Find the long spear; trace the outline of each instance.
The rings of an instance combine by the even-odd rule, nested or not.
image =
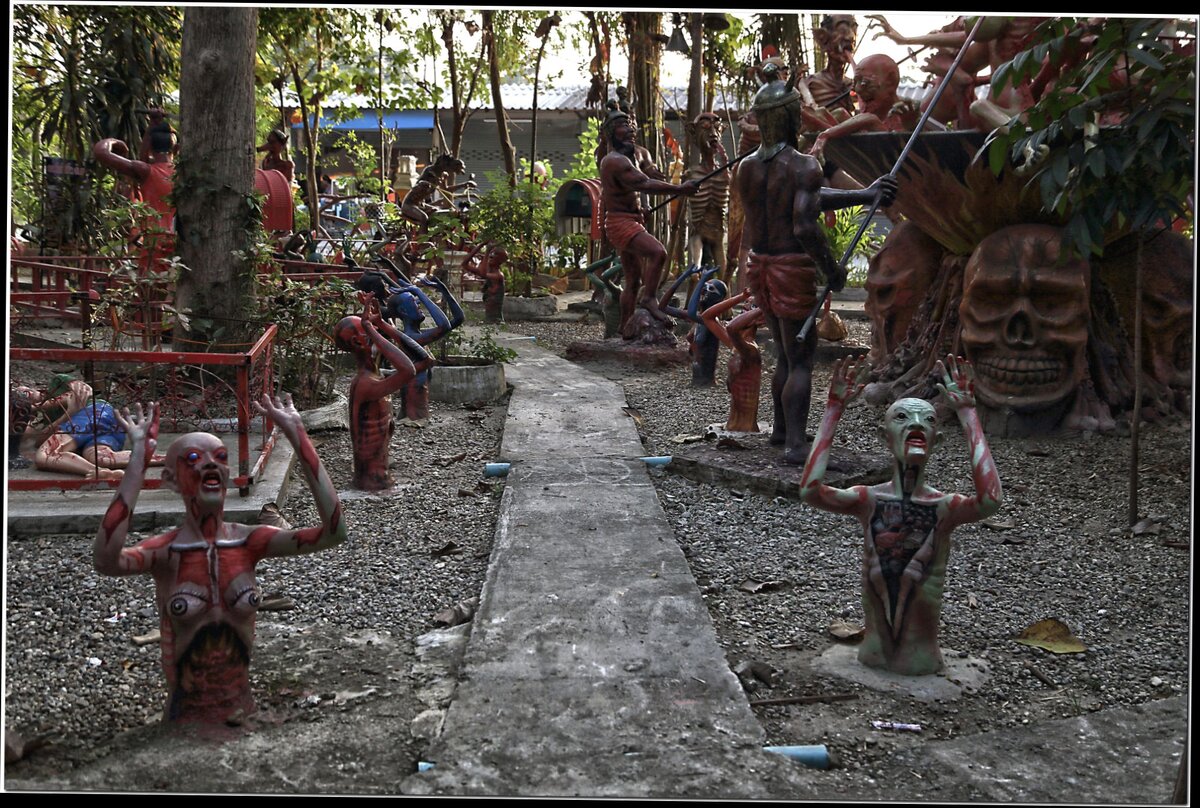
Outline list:
[[[730,168],[757,151],[757,149],[753,149],[731,160],[703,176],[695,180],[696,184],[699,184]],[[648,210],[647,214],[652,213],[662,207],[671,202],[681,195],[679,192],[668,197],[663,201]]]
[[[935,90],[933,97],[889,173],[895,176],[907,157],[917,137],[926,124],[932,112],[975,37],[984,19],[981,15],[968,35],[942,81]],[[845,252],[839,264],[844,269],[859,241],[868,227],[881,202],[881,195],[877,193],[868,212],[863,218],[855,235]],[[824,289],[812,311],[800,330],[796,338],[797,342],[804,342],[821,310],[832,291],[831,282]]]

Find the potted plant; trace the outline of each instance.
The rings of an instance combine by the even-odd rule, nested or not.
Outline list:
[[[431,400],[449,404],[493,401],[503,396],[507,389],[503,364],[516,357],[516,352],[497,343],[494,338],[495,331],[488,326],[468,336],[460,330],[453,331],[437,344],[439,364],[430,373],[429,394]]]

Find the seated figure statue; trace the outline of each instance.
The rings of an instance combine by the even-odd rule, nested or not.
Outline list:
[[[976,495],[944,493],[929,486],[925,479],[927,463],[942,439],[933,405],[923,399],[903,398],[887,409],[880,432],[894,458],[892,480],[876,485],[836,489],[823,483],[836,428],[846,405],[861,393],[871,367],[865,362],[840,360],[833,372],[825,414],[801,480],[801,496],[805,503],[824,510],[857,517],[865,530],[862,594],[867,629],[857,655],[860,663],[905,675],[935,674],[945,666],[936,640],[951,531],[957,526],[989,517],[998,511],[1002,496],[1001,482],[975,409],[973,369],[966,360],[950,356],[936,368],[944,382],[937,386],[947,404],[955,410],[967,440]]]

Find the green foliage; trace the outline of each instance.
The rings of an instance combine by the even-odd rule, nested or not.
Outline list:
[[[524,179],[514,187],[508,184],[506,175],[502,171],[494,170],[487,172],[489,182],[494,183],[492,188],[478,199],[472,210],[472,224],[476,229],[478,242],[492,241],[503,246],[508,251],[509,259],[504,268],[507,289],[511,293],[518,293],[525,288],[532,273],[541,270],[545,247],[555,241],[554,212],[554,195],[561,182],[554,180],[552,166],[545,163],[549,180],[544,188],[536,182],[529,181],[529,164],[527,160],[521,160],[519,172]]]
[[[346,131],[332,145],[345,151],[353,167],[354,192],[366,195],[378,194],[381,186],[381,181],[378,175],[379,162],[376,150],[369,144],[359,139],[354,131]]]
[[[181,15],[179,8],[18,5],[12,6],[12,113],[13,219],[31,225],[41,218],[42,156],[58,156],[84,163],[90,159],[92,142],[105,137],[120,138],[136,153],[149,118],[138,110],[166,106],[167,94],[177,86]],[[83,245],[106,242],[106,236],[94,230],[101,212],[113,202],[111,180],[94,173],[92,183],[81,183],[67,213],[74,224],[67,229]]]
[[[593,179],[598,177],[598,169],[595,154],[600,142],[600,131],[602,123],[600,117],[590,117],[585,120],[584,129],[579,138],[579,150],[568,167],[563,172],[562,181],[577,179]]]
[[[861,224],[861,218],[865,211],[862,206],[854,206],[837,210],[834,225],[828,226],[823,215],[819,220],[830,245],[830,249],[836,260],[840,261],[845,254]],[[867,269],[863,264],[881,249],[884,238],[882,234],[878,233],[876,224],[872,222],[866,229],[856,245],[847,263],[847,286],[860,287],[865,283]]]
[[[496,342],[493,336],[498,332],[490,326],[484,326],[475,336],[467,337],[459,330],[452,331],[439,342],[443,359],[450,355],[464,356],[496,363],[506,363],[516,358],[517,352]]]
[[[81,160],[88,156],[93,141],[116,136],[135,150],[149,122],[139,109],[164,106],[168,91],[177,85],[182,14],[178,8],[156,7],[14,5],[13,10],[13,120],[26,129],[38,127],[47,147],[70,159]]]
[[[274,323],[278,326],[273,363],[275,375],[280,388],[292,392],[299,408],[323,403],[331,399],[336,377],[332,336],[337,322],[360,305],[353,285],[341,279],[329,278],[315,284],[291,279],[282,273],[277,262],[267,262],[265,272],[261,271],[256,275],[256,308],[253,318],[264,325]]]
[[[1030,173],[1029,184],[1037,186],[1044,207],[1066,218],[1065,237],[1071,249],[1081,255],[1101,254],[1105,243],[1125,232],[1155,227],[1187,214],[1186,197],[1192,189],[1195,167],[1195,57],[1178,48],[1174,32],[1195,37],[1195,23],[1164,19],[1105,19],[1098,28],[1080,18],[1055,18],[1040,26],[1032,46],[995,71],[993,88],[1020,84],[1036,76],[1045,61],[1060,71],[1056,81],[1025,114],[1010,122],[1008,133],[994,132],[987,147],[990,166],[999,174],[1007,158]]]

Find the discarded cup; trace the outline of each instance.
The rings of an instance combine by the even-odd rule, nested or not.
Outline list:
[[[828,748],[823,744],[817,745],[801,745],[769,746],[763,747],[764,751],[784,756],[802,763],[807,766],[826,770],[830,765],[830,758]]]
[[[509,473],[511,464],[499,462],[485,464],[484,472],[485,476],[492,477],[501,477],[505,476]]]
[[[649,466],[656,467],[665,466],[671,462],[673,456],[655,456],[651,457],[645,457],[639,458]]]
[[[923,731],[921,724],[876,720],[871,720],[872,727],[876,729],[888,729],[900,731],[919,732]]]
[[[423,761],[417,761],[417,768],[418,772],[423,772],[428,771],[434,768],[435,764],[431,762]]]

